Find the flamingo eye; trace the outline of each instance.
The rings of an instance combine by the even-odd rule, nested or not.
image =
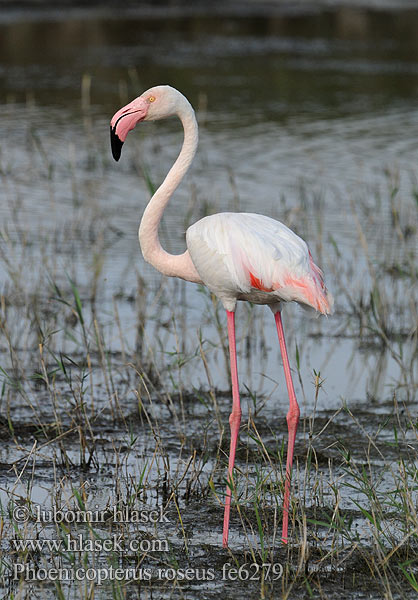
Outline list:
[[[157,99],[153,96],[150,96],[148,99],[149,102],[151,103],[155,101]]]

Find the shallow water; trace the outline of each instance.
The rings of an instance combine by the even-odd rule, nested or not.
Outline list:
[[[396,202],[404,223],[414,217],[411,192],[416,186],[418,124],[415,91],[418,80],[418,52],[414,24],[418,22],[418,12],[376,13],[340,10],[334,13],[263,18],[174,17],[164,22],[157,18],[79,19],[44,21],[19,21],[1,25],[1,96],[4,102],[0,136],[9,142],[2,157],[3,171],[16,174],[8,184],[8,202],[18,202],[19,222],[26,228],[36,250],[40,240],[70,225],[76,237],[86,225],[115,229],[101,279],[107,297],[124,282],[133,280],[133,265],[148,280],[159,276],[142,262],[136,240],[137,223],[149,194],[132,165],[140,146],[141,162],[146,165],[154,182],[160,182],[178,152],[182,132],[175,121],[144,128],[125,145],[122,163],[113,165],[107,151],[107,121],[116,108],[148,86],[162,82],[179,86],[197,108],[201,127],[201,145],[188,182],[179,190],[168,209],[162,236],[167,249],[178,253],[184,249],[185,206],[190,207],[190,192],[197,188],[197,201],[188,222],[200,217],[202,203],[214,210],[255,210],[284,220],[308,241],[333,290],[333,277],[327,268],[327,257],[333,252],[329,239],[335,240],[346,264],[354,267],[350,283],[354,290],[360,284],[368,294],[366,260],[359,248],[358,226],[353,217],[352,202],[373,217],[361,222],[372,262],[402,262],[404,249],[393,244],[382,251],[381,240],[392,227],[390,197],[392,186],[398,186]],[[368,387],[367,377],[359,376],[354,386],[350,370],[341,371],[342,360],[335,361],[330,373],[338,373],[333,388],[339,388],[343,396],[362,397]],[[306,370],[324,365],[330,344],[317,344],[313,352],[318,360]],[[187,286],[187,302],[198,310],[201,301],[193,286]],[[74,270],[81,279],[87,256],[75,256]],[[389,356],[384,371],[389,380],[397,377],[396,366]],[[77,253],[71,238],[60,246],[60,254]],[[336,351],[350,358],[353,354],[347,341]],[[314,325],[321,331],[336,330],[336,322]],[[10,221],[10,207],[5,202],[0,209],[6,222]],[[95,139],[90,147],[85,131],[86,119]],[[84,113],[80,113],[81,83],[84,76]],[[361,371],[364,361],[356,356],[351,368]],[[274,331],[267,333],[269,345],[275,345]],[[336,309],[345,304],[344,298],[337,298]],[[198,313],[192,325],[194,331],[199,323]],[[215,381],[224,388],[224,379]],[[401,323],[402,330],[411,323]]]
[[[418,111],[416,101],[418,78],[417,11],[385,12],[343,9],[310,13],[239,16],[171,13],[169,19],[154,10],[115,15],[108,12],[29,14],[1,12],[0,21],[1,178],[2,182],[0,288],[12,329],[12,356],[5,340],[1,344],[0,366],[9,372],[19,359],[31,374],[39,367],[37,328],[52,323],[54,348],[80,362],[80,333],[71,328],[71,311],[58,313],[55,291],[45,286],[45,272],[67,292],[69,274],[77,283],[92,331],[93,315],[89,312],[92,281],[96,281],[96,298],[90,302],[103,327],[104,345],[116,384],[120,411],[139,436],[132,451],[129,446],[130,427],[113,421],[113,399],[97,355],[90,375],[96,387],[93,395],[86,384],[85,400],[95,402],[99,447],[95,457],[102,470],[88,476],[92,501],[106,503],[114,491],[115,446],[122,449],[125,480],[148,464],[151,487],[147,501],[159,503],[165,462],[169,459],[171,471],[184,468],[183,443],[206,459],[198,479],[205,489],[217,462],[218,416],[207,395],[198,403],[192,390],[227,389],[229,385],[212,300],[195,285],[164,280],[141,260],[136,231],[149,194],[142,172],[144,166],[155,184],[161,181],[175,158],[181,144],[181,128],[175,120],[144,126],[130,135],[118,164],[110,159],[108,120],[119,107],[152,85],[169,82],[186,94],[196,108],[200,127],[200,146],[190,174],[169,205],[161,232],[164,247],[173,252],[182,252],[187,225],[209,212],[236,210],[261,212],[284,221],[306,239],[335,296],[336,312],[331,318],[310,319],[296,306],[285,307],[284,318],[296,386],[304,419],[295,448],[301,471],[295,470],[295,494],[316,519],[316,507],[303,497],[304,465],[310,420],[316,417],[315,436],[332,416],[332,423],[315,443],[319,464],[316,476],[322,483],[325,505],[333,507],[333,485],[341,485],[341,506],[349,511],[365,492],[353,492],[341,458],[341,448],[349,447],[355,459],[380,469],[415,451],[416,435],[412,427],[394,444],[394,402],[404,399],[410,415],[416,411],[412,373],[407,368],[417,341],[410,336],[415,315],[412,288],[417,280],[411,269],[416,250],[416,224]],[[265,308],[240,305],[237,313],[240,380],[243,392],[249,389],[258,399],[243,394],[243,429],[238,461],[243,473],[242,490],[251,490],[259,475],[258,447],[251,435],[251,417],[268,449],[279,447],[286,435],[287,400],[273,320]],[[183,515],[190,534],[193,564],[202,564],[220,543],[221,509],[213,499],[196,497]],[[146,405],[163,441],[163,457],[155,457],[155,433],[137,419],[136,371],[125,367],[153,354],[162,390],[176,393],[174,403]],[[29,384],[28,397],[13,396],[17,435],[28,453],[36,431],[51,421],[55,405],[48,393]],[[380,285],[391,352],[352,307],[368,302],[377,280]],[[26,476],[18,484],[8,466],[22,457],[22,447],[3,444],[1,503],[24,496],[28,483]],[[60,454],[53,445],[43,450],[41,465],[30,485],[32,502],[50,505],[51,466]],[[60,400],[60,422],[67,428],[73,423],[73,401],[58,373],[56,391]],[[257,544],[257,528],[245,535],[237,517],[230,536],[233,544],[244,557],[249,538]],[[385,459],[368,446],[356,421],[340,408],[346,403],[370,438],[377,439]],[[174,511],[171,525],[162,531],[178,550],[182,540]],[[81,455],[76,434],[68,438],[67,456],[77,465]],[[352,525],[372,545],[366,520],[357,511]],[[33,322],[25,308],[35,298],[40,304],[41,322]],[[380,494],[394,487],[388,469],[381,469]],[[277,501],[271,492],[265,494],[265,515],[272,519]],[[224,424],[230,409],[229,394],[217,397]],[[138,297],[143,297],[143,331],[138,351]],[[69,498],[75,485],[71,477],[61,480],[60,493]],[[200,330],[211,376],[203,370],[198,342]],[[324,380],[314,408],[314,369]],[[216,490],[224,486],[223,473],[215,473]],[[212,561],[218,570],[227,559],[223,554]],[[217,581],[207,597],[216,597],[222,587]],[[303,388],[295,371],[298,350]],[[122,336],[112,313],[116,301]],[[360,598],[362,593],[350,588],[347,597]],[[334,590],[330,584],[327,597],[339,597]],[[178,368],[179,350],[186,363]]]

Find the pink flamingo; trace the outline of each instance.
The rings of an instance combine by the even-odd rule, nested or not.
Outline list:
[[[111,120],[111,146],[114,159],[119,160],[122,146],[129,132],[141,121],[152,121],[175,115],[181,120],[184,130],[183,144],[177,159],[164,180],[147,205],[139,227],[139,240],[144,259],[164,275],[181,278],[187,281],[204,284],[219,298],[226,310],[232,385],[232,411],[229,419],[231,435],[223,530],[223,547],[228,545],[231,493],[234,487],[233,472],[241,415],[236,353],[235,326],[235,312],[237,300],[244,300],[259,304],[267,304],[273,312],[277,329],[289,399],[287,460],[283,508],[282,541],[287,544],[290,488],[295,439],[300,413],[294,390],[286,347],[281,315],[282,302],[295,301],[322,314],[331,314],[333,300],[325,286],[321,270],[315,264],[306,243],[282,223],[265,216],[249,213],[221,213],[205,217],[188,228],[186,234],[187,250],[181,255],[168,254],[161,246],[158,235],[158,229],[165,207],[187,171],[194,157],[198,142],[198,128],[193,107],[180,92],[169,86],[158,86],[150,89],[117,112]]]

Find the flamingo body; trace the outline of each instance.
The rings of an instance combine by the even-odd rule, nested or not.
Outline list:
[[[162,249],[158,235],[158,229],[165,207],[190,166],[196,151],[198,140],[198,129],[193,108],[185,97],[177,90],[169,86],[156,86],[148,90],[129,104],[115,113],[110,124],[112,155],[119,161],[123,144],[129,132],[141,121],[152,121],[175,115],[181,120],[184,130],[184,139],[180,153],[163,182],[150,200],[144,211],[139,228],[139,241],[144,259],[165,275],[178,277],[194,283],[204,283],[222,302],[227,314],[232,388],[232,411],[229,419],[231,432],[223,531],[223,546],[227,548],[228,540],[231,499],[234,492],[233,470],[241,417],[235,335],[235,310],[238,299],[258,304],[267,304],[274,313],[289,398],[289,410],[287,414],[288,440],[283,506],[282,541],[287,544],[291,476],[295,439],[300,413],[293,386],[281,316],[282,302],[295,301],[322,314],[330,314],[333,301],[325,286],[321,270],[314,262],[306,243],[285,225],[266,216],[250,213],[221,213],[205,217],[189,227],[186,233],[187,250],[182,255],[173,255]]]
[[[187,246],[193,263],[203,282],[222,302],[226,310],[234,311],[237,300],[245,300],[258,304],[269,304],[275,313],[281,301],[294,301],[328,315],[332,307],[332,300],[324,285],[321,271],[313,262],[307,244],[289,228],[280,222],[263,215],[250,213],[231,213],[227,212],[208,216],[200,220],[188,228],[186,235]]]

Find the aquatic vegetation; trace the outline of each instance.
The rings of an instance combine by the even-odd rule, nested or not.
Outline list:
[[[287,549],[279,541],[284,485],[287,399],[278,356],[268,350],[275,342],[268,314],[258,307],[242,305],[238,345],[242,377],[243,415],[231,519],[231,551],[219,550],[226,477],[230,399],[227,344],[221,308],[206,290],[155,276],[140,259],[136,226],[147,197],[165,171],[179,143],[176,131],[147,130],[126,159],[123,183],[115,186],[108,149],[108,118],[140,76],[131,68],[121,85],[114,106],[97,106],[98,83],[86,69],[74,105],[43,106],[43,92],[3,105],[2,138],[11,141],[0,157],[3,219],[0,228],[0,469],[0,582],[4,596],[19,598],[34,597],[34,588],[45,598],[133,598],[157,595],[162,598],[242,597],[242,590],[259,598],[311,598],[356,597],[363,591],[375,598],[414,598],[417,590],[417,472],[416,325],[416,160],[359,168],[345,154],[338,163],[338,138],[371,146],[364,133],[379,125],[379,117],[319,118],[310,124],[300,116],[296,124],[261,120],[243,141],[245,126],[238,130],[232,93],[227,137],[221,139],[212,131],[209,117],[226,95],[201,100],[202,151],[189,181],[179,193],[168,216],[180,231],[198,217],[222,210],[250,210],[257,184],[266,198],[263,211],[299,227],[299,234],[316,245],[315,255],[327,273],[336,299],[336,316],[323,321],[307,319],[302,312],[289,311],[289,352],[302,410],[291,501],[292,542]],[[321,145],[325,158],[332,146],[332,165],[314,169],[320,158],[307,159],[301,171],[300,155],[313,155],[310,139]],[[413,126],[406,112],[387,114],[385,133]],[[164,245],[174,252],[182,250],[182,236],[171,238],[163,226]],[[47,569],[68,569],[68,580],[44,577]],[[91,568],[92,581],[69,575]],[[118,569],[131,569],[119,580],[108,575]],[[280,160],[285,164],[268,180],[267,175]],[[276,155],[279,128],[286,139]],[[204,179],[205,165],[211,164],[211,178]],[[364,168],[366,185],[356,178]],[[345,169],[350,184],[340,184]],[[331,185],[319,177],[324,168]],[[231,37],[228,48],[237,52]],[[290,147],[295,154],[285,162]],[[275,185],[283,179],[280,195]]]

